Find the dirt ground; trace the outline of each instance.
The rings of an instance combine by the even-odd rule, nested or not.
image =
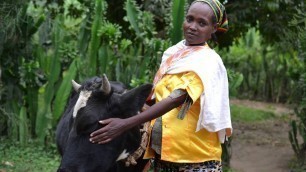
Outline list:
[[[288,119],[292,113],[292,110],[284,105],[243,100],[231,100],[231,104],[237,104],[259,109],[273,111],[278,116],[276,119],[259,122],[249,123],[233,122],[233,139],[231,145],[232,149],[231,168],[235,170],[235,172],[289,172],[290,170],[288,166],[294,157],[294,153],[291,147],[288,137],[289,126]]]

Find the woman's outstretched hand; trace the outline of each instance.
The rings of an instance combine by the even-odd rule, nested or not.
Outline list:
[[[123,133],[126,129],[126,123],[124,119],[116,118],[111,118],[104,120],[98,122],[101,124],[105,126],[97,130],[90,134],[90,142],[94,143],[101,144],[107,143],[111,141],[115,138]]]
[[[186,95],[182,95],[182,96],[176,98],[172,98],[168,97],[150,107],[148,106],[144,106],[141,113],[128,118],[123,119],[117,118],[111,118],[104,120],[98,122],[104,126],[90,134],[90,138],[89,141],[93,143],[102,144],[107,143],[111,141],[120,135],[124,132],[133,127],[159,117],[163,114],[164,114],[176,107],[180,106],[185,100],[186,99]]]

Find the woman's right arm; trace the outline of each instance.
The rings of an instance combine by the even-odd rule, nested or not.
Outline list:
[[[187,94],[185,94],[175,98],[168,97],[157,103],[148,108],[144,111],[137,115],[124,119],[116,118],[112,118],[101,121],[100,122],[101,124],[105,126],[98,130],[97,130],[90,135],[90,141],[94,143],[103,144],[108,142],[112,140],[121,134],[125,131],[143,123],[159,117],[171,110],[183,104],[186,98]]]

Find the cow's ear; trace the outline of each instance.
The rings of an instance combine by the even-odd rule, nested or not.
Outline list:
[[[130,115],[134,115],[139,111],[140,111],[144,104],[152,89],[152,84],[144,84],[125,93],[121,95],[120,106],[121,108],[124,112],[124,114],[130,116]]]

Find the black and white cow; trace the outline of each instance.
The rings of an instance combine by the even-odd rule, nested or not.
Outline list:
[[[96,77],[90,79],[80,85],[74,81],[72,81],[75,92],[70,98],[69,103],[57,127],[56,136],[56,140],[59,151],[62,157],[61,163],[58,172],[99,172],[128,171],[127,167],[123,167],[123,163],[118,160],[126,158],[127,154],[136,150],[139,146],[141,139],[139,127],[136,127],[124,133],[117,138],[106,144],[94,144],[89,141],[90,133],[100,128],[102,126],[97,121],[109,118],[126,118],[136,114],[142,107],[152,88],[152,84],[146,84],[125,92],[125,88],[122,84],[108,81],[107,77],[104,74],[102,78]],[[133,169],[129,171],[138,171]]]

